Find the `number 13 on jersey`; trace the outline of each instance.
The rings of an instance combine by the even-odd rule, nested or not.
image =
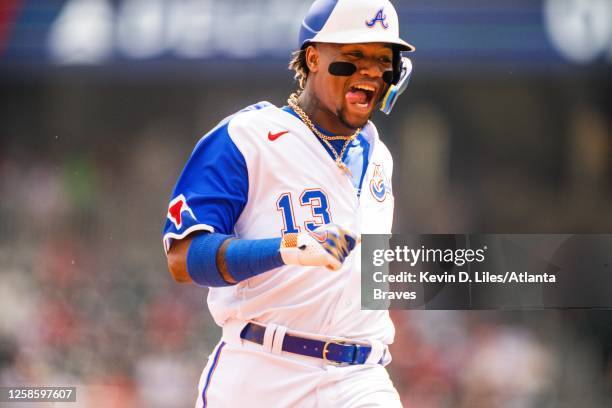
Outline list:
[[[329,211],[329,203],[327,195],[320,189],[306,189],[301,194],[298,201],[299,205],[303,207],[308,206],[311,210],[311,218],[304,221],[303,225],[307,230],[312,231],[322,225],[331,223],[331,215]],[[281,234],[293,233],[297,233],[301,231],[301,226],[296,224],[295,216],[291,193],[283,193],[278,199],[276,203],[277,209],[281,213],[284,227]]]

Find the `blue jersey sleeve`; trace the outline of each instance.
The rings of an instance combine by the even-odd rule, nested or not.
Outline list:
[[[248,188],[248,174],[245,159],[230,137],[228,130],[229,120],[225,120],[203,138],[195,148],[176,184],[168,209],[163,235],[164,249],[168,251],[173,240],[183,238],[195,231],[206,231],[232,235],[235,224],[247,202]]]

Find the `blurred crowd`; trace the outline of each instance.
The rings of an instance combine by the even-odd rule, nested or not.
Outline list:
[[[0,382],[4,385],[77,385],[77,399],[83,406],[116,407],[152,406],[166,407],[187,405],[192,402],[199,373],[206,360],[206,352],[216,334],[204,310],[205,291],[172,284],[163,264],[159,232],[164,212],[156,211],[150,236],[143,236],[144,229],[128,232],[136,226],[129,220],[145,212],[144,208],[131,210],[116,202],[120,192],[113,189],[106,166],[84,159],[66,162],[61,167],[44,160],[34,164],[3,157],[0,161],[0,193],[4,198],[0,205],[0,257],[2,264],[0,284]],[[137,206],[137,190],[123,195],[121,199]],[[150,247],[153,240],[158,247]],[[135,223],[148,223],[143,219]]]

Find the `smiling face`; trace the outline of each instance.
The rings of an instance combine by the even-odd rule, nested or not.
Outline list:
[[[310,71],[305,91],[317,102],[313,119],[320,125],[330,131],[347,133],[366,124],[387,88],[387,84],[383,80],[383,73],[392,70],[393,51],[390,45],[381,43],[337,44],[318,43],[307,49],[306,60]],[[329,65],[334,62],[349,62],[356,65],[357,69],[351,76],[339,76],[330,74],[328,70]],[[330,123],[335,120],[336,124]]]

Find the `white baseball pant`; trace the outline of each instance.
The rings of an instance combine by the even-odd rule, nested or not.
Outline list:
[[[224,329],[224,335],[211,354],[200,378],[196,408],[249,407],[335,407],[344,408],[381,407],[388,408],[401,407],[400,398],[391,381],[385,368],[380,363],[345,366],[337,366],[326,364],[320,359],[302,356],[277,350],[266,351],[266,344],[262,345],[240,339],[236,333],[229,337]]]

